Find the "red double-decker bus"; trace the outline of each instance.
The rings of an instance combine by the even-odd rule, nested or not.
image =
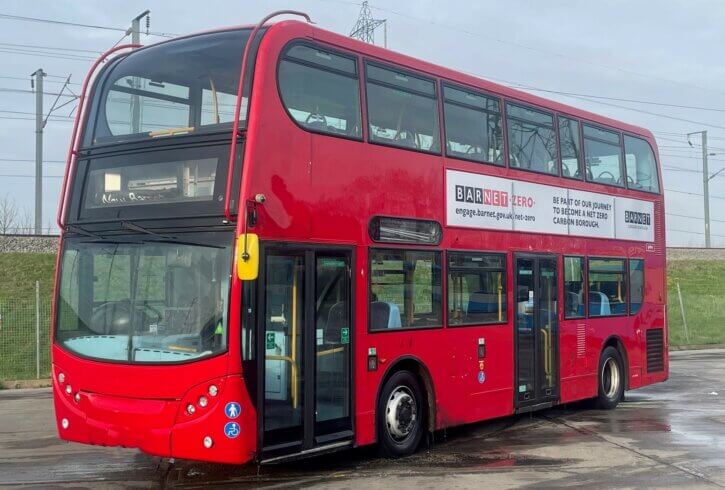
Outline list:
[[[62,235],[57,271],[52,355],[55,410],[60,438],[89,444],[134,447],[158,456],[230,463],[275,460],[376,443],[391,457],[413,453],[426,432],[590,398],[603,408],[614,408],[628,390],[668,379],[663,194],[654,138],[649,131],[350,39],[297,20],[191,35],[147,47],[125,46],[103,56],[85,83],[58,214]]]

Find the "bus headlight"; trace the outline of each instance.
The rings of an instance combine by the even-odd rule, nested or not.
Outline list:
[[[204,447],[208,449],[212,447],[213,445],[213,441],[211,437],[209,436],[205,436],[203,440],[203,443]]]
[[[190,415],[194,414],[195,412],[195,408],[193,404],[188,404],[186,408],[187,413]]]

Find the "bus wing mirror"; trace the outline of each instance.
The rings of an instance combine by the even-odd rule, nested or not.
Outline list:
[[[254,280],[258,277],[259,267],[259,242],[258,235],[251,233],[242,234],[238,237],[236,250],[237,256],[237,273],[240,280],[247,281]]]

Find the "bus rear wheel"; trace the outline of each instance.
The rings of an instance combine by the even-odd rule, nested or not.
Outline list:
[[[596,407],[603,409],[614,409],[623,398],[625,382],[624,370],[622,358],[619,352],[616,348],[609,346],[604,349],[600,357],[598,373],[598,395],[596,399]]]
[[[420,386],[415,376],[410,371],[397,371],[386,382],[382,389],[377,409],[378,442],[381,453],[385,456],[395,458],[406,456],[415,452],[419,445],[423,434],[424,408]]]

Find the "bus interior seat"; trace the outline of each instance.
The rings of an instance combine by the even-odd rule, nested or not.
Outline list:
[[[566,291],[567,300],[566,302],[567,316],[583,316],[584,312],[584,306],[580,294],[570,291]]]
[[[589,291],[589,308],[591,316],[606,316],[611,315],[611,311],[608,297],[604,293],[596,291]]]
[[[396,304],[382,301],[373,301],[370,306],[370,311],[371,325],[375,328],[401,328],[402,324],[400,312],[399,308]]]
[[[470,294],[468,303],[467,314],[494,313],[498,313],[498,296],[495,294],[478,291]]]

